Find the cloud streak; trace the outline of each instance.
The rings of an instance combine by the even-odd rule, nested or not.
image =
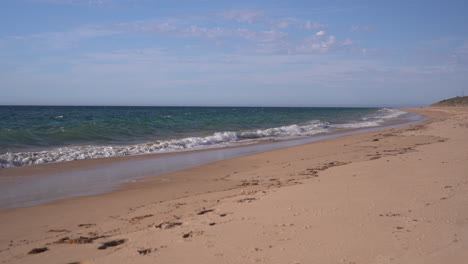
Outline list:
[[[265,14],[266,13],[262,10],[240,9],[234,9],[226,11],[217,13],[216,15],[223,18],[236,21],[240,23],[245,23],[252,24],[256,22],[264,22],[266,19]]]
[[[329,27],[329,25],[293,18],[285,18],[273,19],[267,16],[266,12],[261,10],[236,9],[217,13],[203,17],[179,19],[170,17],[153,20],[145,20],[110,24],[94,25],[86,25],[62,32],[50,32],[8,37],[9,40],[26,41],[39,41],[53,48],[66,48],[83,41],[98,38],[104,38],[117,35],[129,38],[139,34],[157,38],[180,38],[187,39],[190,47],[190,41],[197,39],[206,41],[203,45],[207,48],[217,46],[243,53],[259,53],[264,54],[275,53],[284,54],[307,53],[324,53],[336,51],[343,47],[355,46],[360,42],[349,39],[341,40],[335,35],[323,30]],[[107,3],[113,2],[110,0],[102,0]],[[71,0],[71,4],[77,1]]]
[[[39,41],[39,43],[50,47],[59,48],[63,49],[69,47],[73,44],[84,40],[102,37],[106,37],[114,35],[121,34],[122,32],[115,29],[108,28],[100,26],[94,26],[89,25],[76,28],[69,31],[59,32],[49,32],[32,34],[24,35],[8,36],[1,39],[4,41],[22,41],[24,42]]]
[[[272,28],[281,29],[292,28],[310,30],[320,30],[325,29],[330,26],[326,24],[321,24],[316,22],[312,22],[308,20],[303,20],[296,18],[287,17],[287,18],[274,19],[267,16],[266,12],[264,10],[242,9],[233,9],[227,11],[216,13],[216,16],[224,19],[229,20],[235,21],[239,23],[251,24],[255,24],[265,26]]]

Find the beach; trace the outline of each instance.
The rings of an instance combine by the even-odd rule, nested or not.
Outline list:
[[[468,204],[468,108],[438,108],[404,109],[431,118],[419,124],[351,135],[219,161],[192,168],[146,178],[126,185],[124,189],[104,194],[66,199],[46,204],[0,211],[0,263],[347,263],[463,263],[468,257],[468,213],[465,209]]]

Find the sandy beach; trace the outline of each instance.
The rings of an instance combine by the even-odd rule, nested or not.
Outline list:
[[[424,108],[407,110],[432,118],[420,124],[348,136],[216,162],[190,169],[147,178],[141,182],[129,184],[122,190],[106,194],[68,199],[42,205],[0,211],[0,263],[347,263],[465,263],[468,257],[468,200],[468,108]]]

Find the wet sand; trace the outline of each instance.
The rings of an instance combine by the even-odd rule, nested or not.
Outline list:
[[[140,182],[127,184],[125,189],[107,194],[62,200],[48,204],[0,211],[0,263],[442,263],[463,263],[468,257],[468,211],[464,210],[468,204],[468,109],[456,108],[412,109],[433,119],[421,124],[348,136],[216,162],[190,169],[147,178]]]

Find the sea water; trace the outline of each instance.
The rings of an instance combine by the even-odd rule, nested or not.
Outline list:
[[[266,140],[282,140],[335,132],[346,129],[376,127],[403,116],[405,112],[392,108],[339,108],[273,107],[114,107],[82,106],[0,106],[0,168],[6,168],[38,164],[97,158],[172,152],[224,147],[257,143]]]

